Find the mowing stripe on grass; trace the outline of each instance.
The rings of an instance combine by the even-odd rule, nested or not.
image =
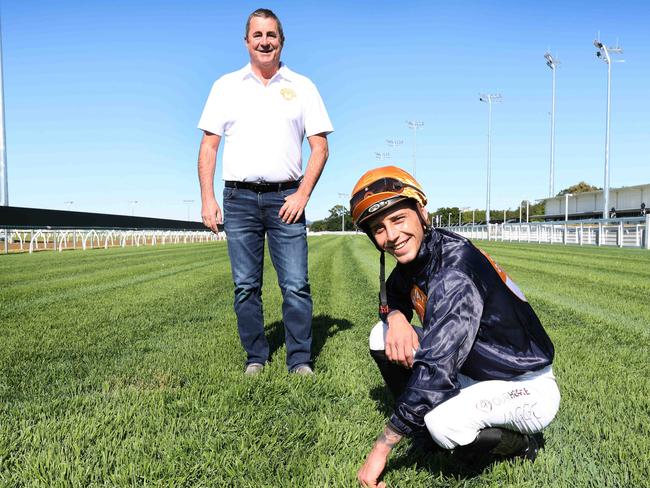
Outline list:
[[[309,238],[309,259],[314,308],[313,329],[316,377],[304,378],[286,374],[280,291],[268,254],[265,259],[263,291],[267,332],[273,352],[270,364],[259,377],[247,378],[242,373],[245,355],[239,343],[233,307],[233,287],[225,243],[214,243],[12,256],[0,260],[0,317],[3,336],[0,345],[0,485],[91,486],[259,486],[288,487],[355,486],[355,475],[393,406],[368,351],[367,336],[377,317],[378,253],[364,236],[331,236]],[[535,464],[501,463],[472,478],[458,471],[449,455],[424,453],[405,441],[392,454],[385,479],[390,486],[428,487],[435,486],[646,486],[650,475],[647,306],[643,300],[649,255],[628,250],[507,244],[479,242],[520,284],[556,344],[555,370],[563,396],[559,414],[546,433],[546,445]]]

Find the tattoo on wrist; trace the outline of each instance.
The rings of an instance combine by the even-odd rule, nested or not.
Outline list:
[[[386,426],[383,431],[377,439],[377,443],[383,444],[391,449],[397,444],[399,443],[402,438],[401,435],[393,431],[390,427]]]

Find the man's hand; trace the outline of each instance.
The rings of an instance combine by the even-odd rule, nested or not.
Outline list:
[[[307,165],[306,171],[298,189],[295,193],[285,198],[285,202],[281,208],[278,215],[285,223],[290,224],[297,222],[303,214],[308,201],[313,190],[321,174],[329,154],[326,133],[309,136],[307,139],[310,145],[311,153]]]
[[[209,199],[202,202],[202,212],[201,210],[203,224],[210,229],[215,233],[218,233],[217,224],[222,224],[222,213],[220,207],[215,199]]]
[[[285,202],[281,208],[278,215],[285,223],[290,224],[297,222],[301,217],[309,199],[309,196],[301,192],[299,187],[297,192],[284,198]]]
[[[389,325],[385,341],[385,347],[386,355],[390,361],[395,362],[407,368],[411,368],[413,364],[414,352],[419,346],[419,339],[413,328],[404,315],[398,311],[394,311],[389,314],[388,321]]]
[[[381,434],[376,441],[364,464],[357,473],[358,480],[363,487],[376,488],[386,488],[386,483],[378,481],[386,465],[387,459],[393,447],[400,442],[402,436],[393,431],[390,427],[386,426]]]

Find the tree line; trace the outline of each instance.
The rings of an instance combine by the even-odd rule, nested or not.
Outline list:
[[[486,211],[479,209],[463,209],[457,207],[441,207],[429,213],[429,222],[436,224],[436,217],[439,216],[440,226],[457,225],[486,223]],[[328,231],[355,230],[349,209],[345,206],[338,204],[329,210],[330,215],[324,219],[312,222],[309,226],[312,232]],[[519,222],[521,208],[521,220],[526,222],[526,201],[522,201],[521,206],[514,209],[490,209],[490,223],[497,223],[504,222],[504,214],[506,222]],[[585,192],[600,190],[599,188],[582,181],[557,193],[557,197],[568,193],[575,194]],[[543,202],[534,203],[530,202],[528,206],[528,220],[532,221],[537,216],[543,215],[545,211]]]

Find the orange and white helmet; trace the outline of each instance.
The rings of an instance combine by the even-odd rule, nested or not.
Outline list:
[[[364,222],[375,214],[407,199],[413,199],[422,206],[426,206],[427,198],[420,184],[407,172],[395,166],[387,166],[369,170],[362,176],[353,188],[350,203],[350,208],[353,222],[359,227],[363,228]]]

